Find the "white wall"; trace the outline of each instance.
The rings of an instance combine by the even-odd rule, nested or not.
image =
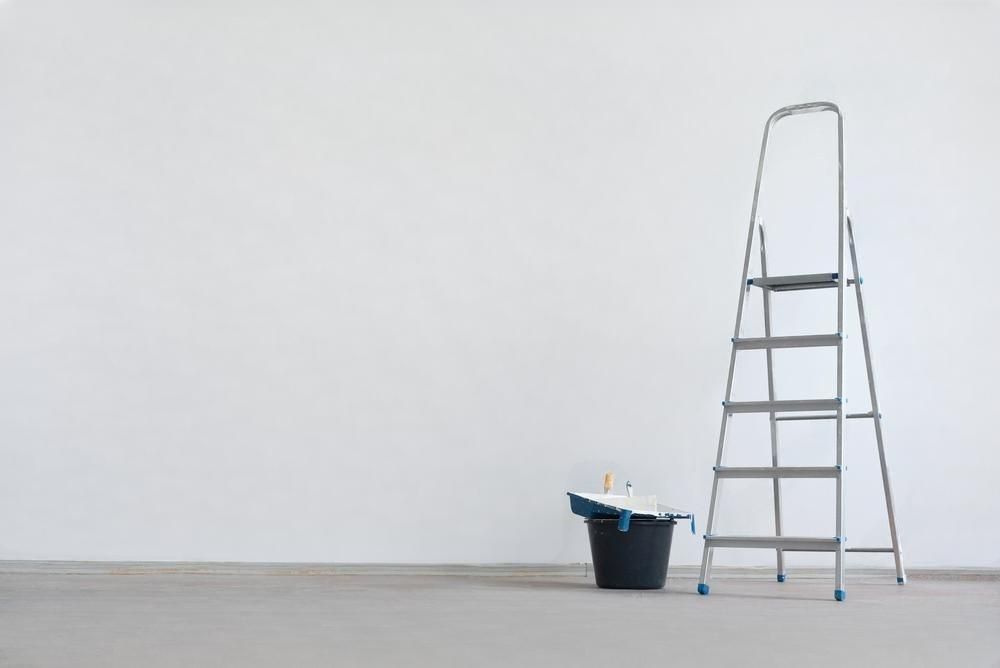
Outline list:
[[[1000,8],[995,4],[774,5],[673,3],[421,3],[55,2],[11,0],[0,12],[0,558],[417,562],[568,562],[588,559],[584,527],[569,513],[565,490],[597,488],[604,470],[705,517],[762,122],[778,106],[815,99],[834,99],[847,113],[848,197],[857,224],[904,546],[909,565],[1000,566],[1000,532],[994,531],[999,459],[993,399],[997,371],[1000,126]],[[779,125],[761,213],[770,224],[772,274],[834,270],[832,120],[795,118]],[[882,543],[885,529],[869,424],[848,429],[848,537],[854,545]],[[778,394],[832,395],[832,354],[781,351]],[[786,488],[790,531],[832,530],[832,484],[791,481]],[[782,295],[775,304],[777,333],[833,330],[833,294]],[[724,503],[721,529],[770,532],[768,482],[748,481]],[[830,425],[789,425],[781,444],[788,464],[832,461]],[[732,462],[768,463],[766,424],[750,416],[733,429]],[[737,398],[763,398],[763,359],[749,353],[738,369]],[[856,335],[847,392],[853,410],[867,407]],[[697,563],[701,540],[679,531],[673,563]],[[771,553],[722,552],[720,563],[770,564]],[[759,327],[759,296],[754,292],[747,332]],[[850,563],[890,564],[880,556]]]

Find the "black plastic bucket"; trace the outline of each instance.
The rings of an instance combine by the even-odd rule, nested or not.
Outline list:
[[[632,517],[626,531],[619,531],[619,519],[586,519],[588,530],[597,587],[617,589],[659,589],[665,586],[673,530],[676,523],[674,520]]]

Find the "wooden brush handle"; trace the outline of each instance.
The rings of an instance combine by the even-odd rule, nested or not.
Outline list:
[[[604,476],[603,486],[605,494],[609,494],[612,489],[614,484],[614,472],[607,472]]]

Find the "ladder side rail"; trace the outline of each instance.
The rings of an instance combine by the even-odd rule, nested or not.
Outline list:
[[[895,518],[895,511],[884,447],[882,420],[877,397],[872,357],[863,297],[861,280],[852,222],[848,215],[847,220],[848,239],[854,278],[854,283],[863,351],[864,350],[871,409],[879,458],[890,533],[898,584],[905,584],[906,576],[902,561],[900,543]]]
[[[749,272],[749,266],[756,220],[751,216],[745,252],[743,269],[741,278],[737,312],[733,338],[739,338],[741,329],[746,294],[749,290],[746,283]],[[734,344],[731,349],[731,355],[722,414],[716,461],[716,468],[722,465],[726,440],[728,422],[730,415],[725,405],[731,398],[737,352],[737,348]],[[706,541],[703,551],[703,556],[698,589],[699,593],[707,594],[714,551]],[[720,485],[718,476],[713,476],[713,482],[708,516],[706,524],[706,534],[711,535],[718,509]],[[756,191],[753,208],[756,211]],[[767,135],[765,131],[764,146],[766,147]]]
[[[843,335],[844,329],[844,295],[846,279],[844,269],[845,224],[846,218],[844,184],[844,122],[842,114],[836,109],[837,117],[838,189],[838,267],[837,294],[837,332]],[[844,524],[844,476],[840,475],[836,480],[836,535],[840,538],[835,560],[835,599],[842,601],[846,596],[844,580],[845,537]],[[837,348],[837,396],[842,402],[836,413],[836,465],[844,471],[844,421],[846,400],[844,396],[844,346],[842,338]]]
[[[772,480],[773,495],[775,536],[782,536],[782,530],[780,479],[776,477]],[[771,465],[775,468],[779,467],[776,413],[772,411],[769,415],[771,453]],[[768,392],[768,401],[775,401],[775,395],[773,365],[773,350],[769,347],[766,351],[766,361]],[[767,338],[772,337],[770,291],[762,290],[764,326],[764,333]],[[762,278],[767,278],[766,241],[764,225],[758,225],[759,233],[761,273]],[[776,549],[776,575],[778,582],[784,582],[786,577],[783,551],[780,547]]]

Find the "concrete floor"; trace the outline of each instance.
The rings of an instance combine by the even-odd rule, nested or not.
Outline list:
[[[599,590],[584,576],[408,575],[250,575],[132,574],[0,574],[0,667],[309,666],[579,666],[636,667],[657,665],[798,666],[1000,666],[1000,581],[916,580],[900,588],[887,578],[850,581],[848,602],[835,603],[828,579],[791,580],[783,585],[761,579],[715,579],[711,597],[697,596],[693,578],[672,576],[665,590],[649,592]]]

